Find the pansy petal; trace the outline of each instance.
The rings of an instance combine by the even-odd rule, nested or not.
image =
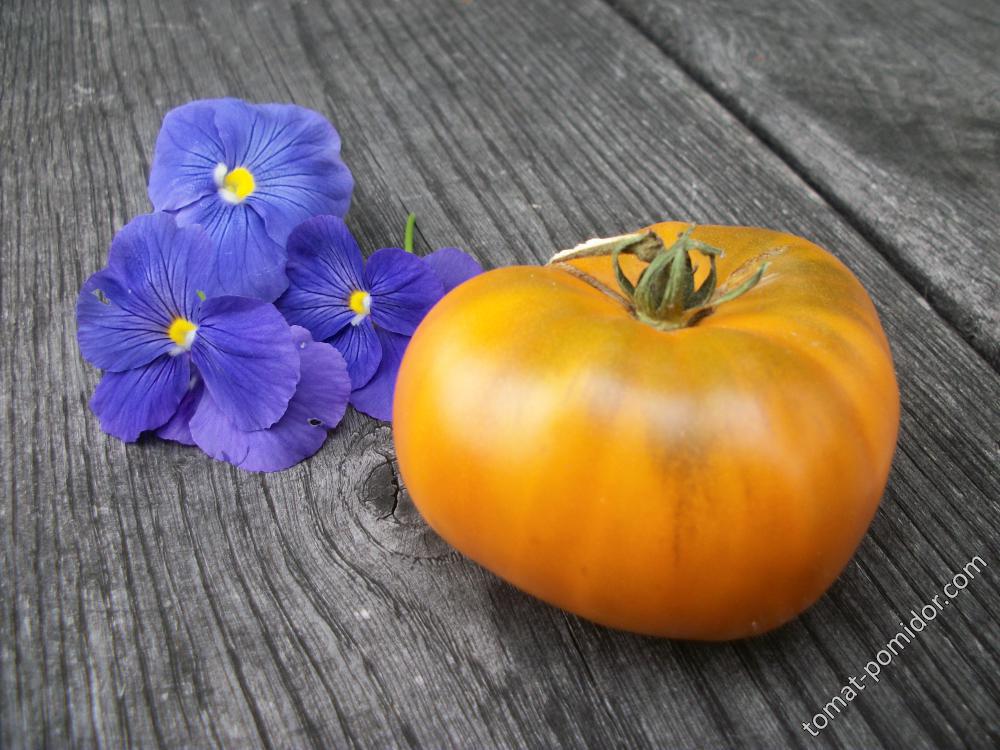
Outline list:
[[[397,333],[410,335],[433,305],[443,296],[444,291],[442,283],[431,269],[421,258],[397,248],[385,248],[377,251],[369,258],[365,270],[366,279],[371,296],[371,316],[376,325]]]
[[[362,288],[364,283],[364,263],[362,253],[357,241],[343,219],[332,215],[323,215],[310,218],[297,226],[288,239],[288,255],[289,269],[298,273],[296,280],[300,285],[315,275],[324,283],[339,291],[348,292]]]
[[[308,344],[313,342],[314,340],[309,330],[301,326],[295,325],[290,325],[290,331],[293,343],[297,349],[301,350],[303,348]]]
[[[139,313],[159,314],[168,323],[178,316],[193,320],[201,301],[198,292],[204,292],[210,283],[212,241],[202,228],[194,226],[181,227],[172,215],[164,213],[139,215],[123,227],[114,237],[109,253],[108,267],[115,269],[128,288],[131,300],[128,304]]]
[[[181,225],[200,224],[210,236],[213,249],[208,257],[211,265],[210,279],[206,292],[210,295],[235,295],[252,297],[266,301],[273,301],[286,289],[288,281],[285,273],[286,253],[284,245],[274,242],[265,230],[263,221],[254,209],[246,202],[236,205],[229,204],[212,195],[201,199],[176,213],[177,220]]]
[[[357,242],[343,221],[336,216],[317,216],[302,223],[290,234],[287,247],[289,288],[276,303],[289,322],[307,328],[317,340],[327,340],[347,325],[356,314],[347,306],[352,292],[364,289],[363,258]]]
[[[328,429],[339,423],[345,411],[350,391],[350,381],[344,360],[330,344],[312,342],[307,336],[295,336],[301,360],[301,379],[284,415],[270,428],[252,431],[240,431],[209,395],[204,398],[191,422],[192,434],[198,445],[211,456],[250,471],[276,471],[285,469],[314,454],[325,441]]]
[[[91,408],[99,418],[102,430],[108,434],[127,442],[136,441],[142,432],[160,427],[175,413],[187,388],[190,371],[190,362],[186,355],[176,356],[164,355],[145,366],[123,372],[111,372],[105,373],[90,403]]]
[[[460,284],[472,277],[482,273],[483,269],[479,262],[467,253],[457,248],[441,248],[423,257],[424,262],[430,266],[442,283],[446,294]]]
[[[382,358],[382,346],[369,317],[354,325],[349,323],[328,341],[344,356],[354,389],[360,387],[372,378]]]
[[[157,211],[178,210],[207,195],[215,195],[217,191],[213,173],[217,165],[226,161],[225,149],[215,123],[215,109],[226,100],[202,100],[189,103],[172,110],[165,116],[155,145],[148,189],[150,200]]]
[[[208,299],[202,306],[197,333],[191,350],[194,362],[209,392],[220,409],[232,419],[238,428],[250,430],[268,427],[278,420],[285,411],[299,378],[299,359],[288,324],[272,304],[244,297],[223,296]]]
[[[391,421],[394,390],[403,356],[411,337],[379,329],[377,334],[381,344],[382,356],[379,366],[371,380],[361,388],[352,392],[351,403],[355,408],[373,417],[386,421]]]
[[[314,111],[296,105],[280,104],[249,105],[242,103],[217,107],[215,120],[222,140],[234,148],[236,156],[230,166],[243,166],[253,175],[255,186],[247,201],[263,218],[268,233],[275,242],[284,244],[292,230],[308,217],[324,214],[345,215],[349,207],[353,184],[352,174],[340,158],[340,139],[338,133],[326,118]]]
[[[92,364],[104,370],[120,372],[145,365],[157,358],[170,352],[174,345],[166,334],[169,323],[165,316],[147,311],[144,306],[135,306],[127,288],[113,269],[104,269],[91,276],[83,285],[77,301],[77,339],[82,355]]]
[[[287,418],[295,422],[305,422],[311,426],[318,426],[316,422],[328,429],[332,429],[340,422],[346,410],[351,389],[351,384],[344,357],[329,343],[298,339],[297,347],[301,358],[301,377],[289,406],[279,425]]]
[[[189,380],[188,388],[173,416],[164,424],[156,430],[157,437],[187,445],[195,445],[190,429],[190,422],[201,400],[204,390],[204,384],[200,377],[193,376]]]

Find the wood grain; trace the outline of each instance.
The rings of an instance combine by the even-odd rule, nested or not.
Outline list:
[[[632,26],[601,2],[489,3],[280,0],[272,3],[13,0],[0,8],[3,89],[0,95],[0,260],[2,480],[0,563],[0,744],[4,747],[723,747],[993,747],[1000,739],[999,616],[999,378],[864,237],[755,135]],[[164,111],[190,98],[225,95],[299,103],[323,111],[338,125],[359,184],[349,221],[366,250],[397,242],[407,210],[418,212],[421,249],[461,244],[490,265],[540,261],[555,249],[666,218],[768,225],[805,235],[836,252],[870,289],[893,346],[904,403],[900,446],[884,503],[858,554],[828,595],[795,623],[754,641],[709,646],[640,638],[599,628],[529,599],[451,551],[422,524],[397,478],[389,427],[352,412],[313,459],[280,475],[249,475],[183,447],[152,441],[126,446],[101,434],[86,404],[99,375],[81,360],[75,343],[74,298],[82,280],[102,265],[114,230],[148,207],[144,187],[153,142]],[[890,639],[909,610],[928,601],[973,554],[990,567],[816,739],[800,728]]]
[[[1000,370],[1000,232],[997,221],[1000,196],[1000,5],[989,0],[757,0],[735,3],[724,0],[610,0],[635,24],[771,147],[849,220],[954,327],[996,368]]]

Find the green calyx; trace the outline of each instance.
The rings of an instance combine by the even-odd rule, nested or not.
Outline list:
[[[768,264],[763,262],[755,273],[733,289],[719,293],[716,261],[722,254],[721,250],[691,237],[694,228],[692,224],[668,247],[651,231],[595,240],[556,254],[548,263],[559,264],[577,258],[610,255],[618,284],[636,317],[643,322],[662,330],[670,330],[694,325],[715,308],[748,292],[760,281]],[[621,267],[620,258],[624,254],[631,254],[648,263],[635,285],[628,279]],[[694,285],[697,268],[690,257],[693,250],[708,258],[710,266],[708,274],[699,287]]]

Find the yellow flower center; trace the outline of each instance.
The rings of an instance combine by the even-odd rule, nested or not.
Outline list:
[[[189,350],[194,341],[198,326],[183,317],[176,317],[170,325],[167,331],[168,337],[175,343],[177,348],[176,353]]]
[[[239,200],[243,200],[253,192],[255,188],[255,181],[251,172],[243,167],[237,167],[228,173],[224,180],[224,186],[236,195]]]
[[[355,290],[350,296],[348,303],[351,310],[358,314],[363,314],[367,313],[370,307],[370,296],[368,292],[361,290]]]
[[[224,164],[218,164],[214,176],[220,197],[228,203],[237,204],[241,202],[254,192],[256,184],[252,173],[244,167],[237,167],[227,172]]]
[[[358,324],[366,317],[370,314],[371,304],[371,296],[367,291],[361,290],[354,290],[351,294],[348,300],[348,307],[356,314],[351,322],[354,326]]]

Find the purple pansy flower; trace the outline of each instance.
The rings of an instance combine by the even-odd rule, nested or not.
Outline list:
[[[77,303],[78,341],[85,359],[106,371],[90,403],[106,433],[132,443],[145,431],[156,430],[164,437],[198,445],[211,455],[254,470],[274,470],[288,466],[315,452],[346,407],[350,384],[343,359],[331,346],[314,344],[303,329],[292,330],[272,303],[236,296],[206,297],[202,290],[211,276],[211,239],[200,226],[179,227],[171,216],[163,213],[141,216],[126,225],[113,239],[107,267],[90,277],[83,286]]]
[[[344,355],[352,385],[351,403],[360,410],[379,419],[390,420],[395,383],[402,357],[411,336],[427,312],[448,290],[482,270],[478,263],[460,250],[448,247],[422,259],[400,248],[383,248],[373,253],[366,263],[355,239],[341,218],[321,215],[305,221],[291,233],[288,243],[288,264],[289,288],[276,304],[290,322],[307,328],[316,339],[329,341]]]
[[[149,195],[155,210],[173,213],[179,225],[200,224],[206,229],[214,245],[205,291],[210,294],[234,294],[272,301],[287,287],[285,243],[291,230],[306,218],[322,214],[344,215],[348,211],[353,185],[352,175],[341,159],[339,134],[321,114],[295,105],[271,104],[254,105],[235,98],[193,101],[167,113],[157,139],[149,182]]]

